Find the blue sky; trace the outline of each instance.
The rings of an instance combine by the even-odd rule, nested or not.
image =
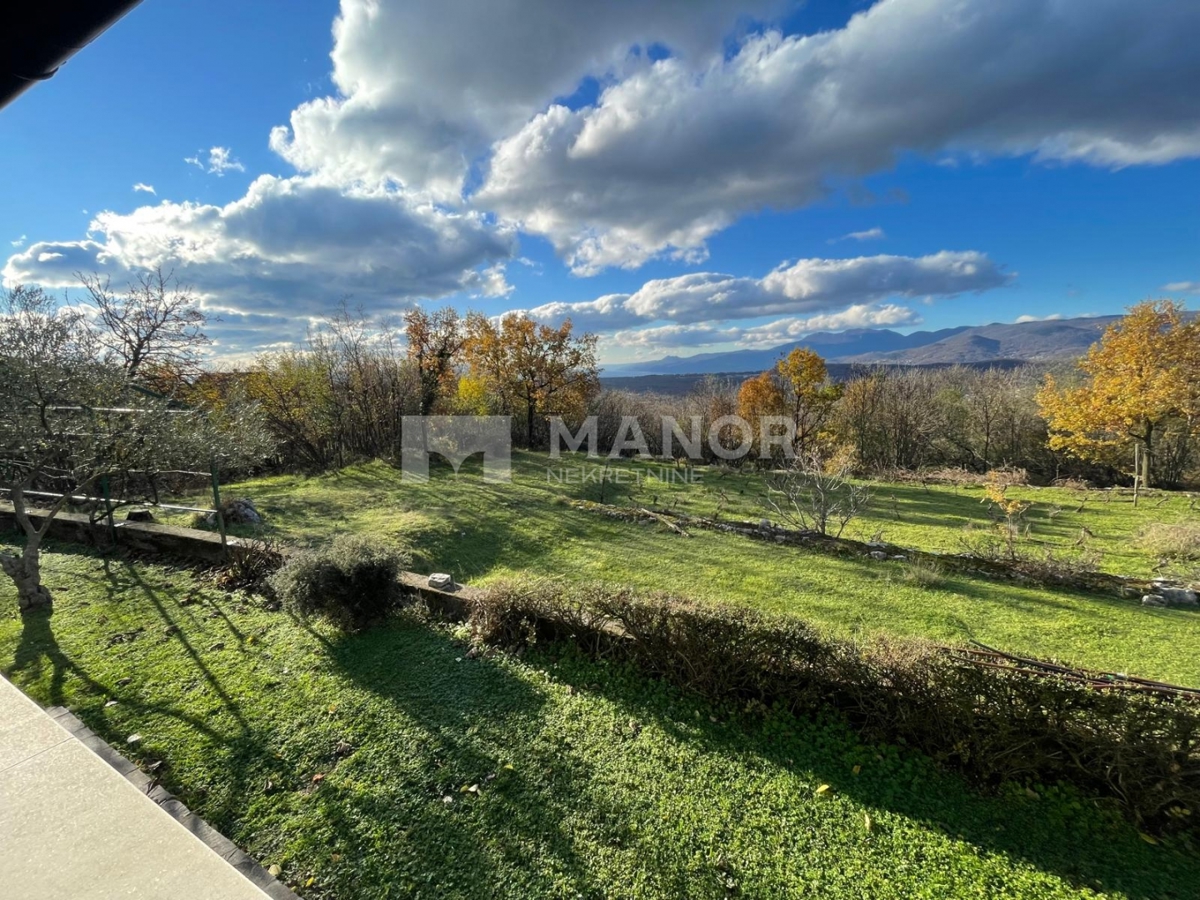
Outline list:
[[[213,326],[217,354],[238,360],[298,340],[343,298],[382,318],[415,303],[499,313],[516,310],[598,331],[607,362],[780,343],[812,330],[880,324],[906,330],[1037,317],[1112,313],[1148,296],[1200,297],[1200,12],[1189,3],[1016,0],[1000,9],[982,0],[897,0],[799,5],[780,0],[607,5],[600,12],[547,0],[270,2],[147,0],[52,78],[0,113],[0,264],[6,284],[29,280],[66,291],[76,270],[104,272],[120,282],[145,265],[164,264],[192,284],[221,321]]]

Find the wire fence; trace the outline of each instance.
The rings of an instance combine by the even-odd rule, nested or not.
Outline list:
[[[99,496],[80,493],[62,493],[38,490],[21,490],[23,496],[61,500],[65,499],[68,503],[93,504],[96,510],[102,509],[112,543],[117,543],[117,524],[114,512],[124,506],[140,506],[170,511],[187,512],[214,517],[219,531],[223,550],[228,551],[227,527],[221,501],[218,464],[214,460],[208,472],[184,470],[166,470],[153,472],[131,471],[121,473],[127,475],[141,475],[151,479],[163,476],[202,477],[208,479],[213,501],[213,508],[208,508],[162,502],[156,498],[114,498],[111,494],[111,483],[108,476],[101,477],[97,483],[100,489]],[[12,495],[12,488],[0,487],[0,494]],[[62,475],[50,477],[67,477]]]

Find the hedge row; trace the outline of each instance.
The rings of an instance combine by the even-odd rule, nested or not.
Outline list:
[[[472,601],[469,614],[474,640],[515,650],[537,640],[572,640],[591,656],[631,663],[645,673],[718,702],[779,704],[797,713],[835,707],[867,738],[912,746],[979,781],[1070,782],[1093,796],[1112,797],[1141,827],[1161,831],[1195,828],[1200,821],[1200,704],[1193,699],[1117,690],[1098,690],[1069,677],[1045,676],[1016,667],[981,665],[922,641],[878,640],[863,644],[828,637],[799,620],[659,595],[640,596],[628,591],[539,582],[497,584]]]

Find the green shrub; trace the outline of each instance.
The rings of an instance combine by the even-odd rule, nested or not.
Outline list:
[[[539,638],[569,639],[594,657],[615,659],[718,703],[734,702],[751,708],[778,705],[795,712],[835,709],[870,739],[906,744],[983,782],[1070,782],[1090,793],[1115,799],[1132,819],[1150,828],[1188,827],[1200,812],[1200,703],[1177,696],[1122,689],[1096,689],[1082,673],[1052,674],[1000,658],[972,659],[970,654],[917,641],[851,642],[828,637],[795,618],[769,616],[749,609],[696,603],[661,595],[639,596],[627,591],[538,582],[495,584],[472,602],[471,625],[476,641],[518,649]]]
[[[410,564],[411,558],[408,552],[386,542],[355,535],[339,535],[327,546],[303,551],[291,557],[269,582],[284,605],[301,617],[324,616],[345,630],[358,630],[394,611],[403,594],[397,576]]]

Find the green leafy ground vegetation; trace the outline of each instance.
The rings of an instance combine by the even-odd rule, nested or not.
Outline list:
[[[1062,790],[1019,784],[987,797],[902,748],[861,744],[839,723],[713,707],[628,673],[544,644],[522,658],[472,655],[459,633],[407,617],[351,637],[271,611],[249,597],[221,593],[188,571],[92,555],[60,545],[46,554],[46,580],[57,596],[56,610],[18,617],[13,587],[0,585],[0,668],[42,704],[66,704],[97,732],[154,771],[184,802],[311,898],[452,897],[668,897],[1187,898],[1200,886],[1200,857],[1179,840],[1152,842],[1103,807]],[[531,542],[554,535],[553,516],[579,545],[626,533],[606,562],[613,567],[623,545],[628,570],[640,542],[667,538],[567,513],[550,501],[529,503],[537,488],[487,496],[475,507],[437,483],[404,508],[388,471],[371,465],[330,479],[259,481],[254,491],[283,523],[415,531],[430,558],[437,538],[462,530],[459,563],[474,562],[476,575],[522,564],[535,550],[507,539],[489,552],[504,530],[482,516],[485,503],[505,522],[531,521]],[[681,573],[707,555],[758,552],[742,543],[732,550],[696,539],[700,550],[662,576]],[[642,577],[662,571],[664,551],[647,553]],[[1083,597],[1057,608],[1083,623]],[[780,555],[750,556],[742,574]],[[585,562],[583,550],[548,550]],[[325,502],[319,514],[299,501]],[[863,573],[861,584],[884,584]]]

